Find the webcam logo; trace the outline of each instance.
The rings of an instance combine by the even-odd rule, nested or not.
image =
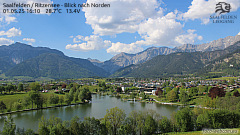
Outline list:
[[[215,13],[219,13],[219,15],[223,13],[229,13],[231,8],[231,5],[225,2],[218,2],[220,3],[216,4],[216,8]]]

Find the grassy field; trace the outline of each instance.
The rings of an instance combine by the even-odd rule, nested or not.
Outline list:
[[[29,93],[24,92],[20,93],[22,92],[17,92],[19,93],[9,94],[0,95],[0,101],[3,101],[6,105],[7,108],[10,108],[11,106],[12,110],[13,111],[17,110],[13,107],[14,102],[19,102],[17,101],[22,100],[29,95],[27,94]],[[47,93],[42,93],[40,94],[44,94],[44,95],[49,97],[52,94],[54,94],[53,91],[51,91]],[[32,107],[31,104],[26,108],[22,108],[25,109],[30,108]],[[60,98],[60,96],[64,96],[64,94],[57,94]],[[56,104],[49,104],[48,102],[48,106],[53,106]],[[34,108],[37,106],[35,105],[33,107]],[[45,107],[45,104],[42,106]],[[8,110],[3,111],[5,112]]]
[[[12,103],[13,105],[13,103],[19,101],[17,100],[21,100],[25,98],[28,94],[24,92],[25,93],[18,93],[11,95],[0,95],[0,101],[3,101],[6,105],[8,109]]]

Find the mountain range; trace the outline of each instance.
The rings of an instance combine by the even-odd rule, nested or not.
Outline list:
[[[202,52],[178,52],[167,55],[159,55],[143,63],[128,66],[124,68],[120,69],[112,75],[110,76],[113,77],[145,77],[143,78],[152,77],[164,77],[178,75],[183,75],[195,73],[205,73],[212,72],[223,71],[229,68],[230,63],[225,63],[228,61],[233,60],[232,65],[234,65],[234,67],[232,68],[238,69],[238,73],[239,71],[239,55],[235,53],[236,49],[236,48],[240,49],[240,41],[239,41],[234,44],[233,45],[228,47],[223,50],[210,51]],[[229,54],[231,56],[230,60],[226,60],[226,58]],[[223,64],[227,65],[225,66],[221,65]]]
[[[76,58],[65,56],[62,52],[57,50],[44,47],[32,47],[32,46],[20,43],[16,43],[8,46],[0,46],[0,62],[2,63],[0,67],[1,72],[10,77],[15,76],[27,76],[36,78],[39,77],[46,77],[55,79],[62,78],[78,78],[87,77],[100,76],[105,77],[109,75],[109,73],[98,67],[94,65],[89,61],[84,59]]]
[[[17,42],[8,46],[0,46],[0,74],[4,74],[8,77],[21,76],[28,76],[36,78],[41,77],[46,77],[55,79],[64,78],[73,78],[94,77],[94,76],[103,77],[161,77],[177,75],[194,74],[192,73],[203,74],[216,71],[217,72],[229,71],[229,74],[234,74],[239,73],[239,52],[235,52],[240,48],[240,35],[230,36],[225,38],[216,40],[205,44],[196,45],[186,44],[175,48],[161,47],[151,47],[143,51],[136,54],[121,53],[104,62],[102,62],[96,59],[84,59],[65,56],[64,53],[58,50],[45,47],[35,47],[25,44]]]
[[[2,45],[4,46],[0,46],[0,70],[3,72],[5,72],[16,65],[24,61],[29,59],[41,55],[39,54],[48,53],[52,53],[57,54],[61,56],[64,55],[62,52],[54,49],[52,49],[45,47],[33,47],[30,45],[24,44],[17,42],[13,44],[8,46]]]
[[[142,63],[151,59],[159,55],[167,55],[172,53],[181,52],[198,52],[198,51],[202,52],[209,51],[222,50],[232,45],[236,42],[240,40],[240,35],[235,35],[237,36],[230,36],[216,40],[213,41],[208,43],[196,45],[187,44],[173,48],[163,47],[156,48],[158,47],[152,47],[145,50],[136,54],[121,53],[108,60],[104,62],[101,62],[97,60],[93,60],[89,59],[93,64],[104,69],[105,70],[111,73],[113,73],[119,69],[128,66],[132,64],[137,64]]]

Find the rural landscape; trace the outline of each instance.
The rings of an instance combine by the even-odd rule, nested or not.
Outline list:
[[[211,45],[211,50],[200,52],[192,49],[195,47],[201,47],[201,45],[189,45],[183,50],[171,49],[175,51],[168,54],[162,54],[162,48],[150,48],[138,54],[120,54],[115,56],[111,60],[104,62],[69,57],[64,55],[61,51],[43,47],[34,47],[21,43],[17,43],[7,46],[0,46],[1,56],[1,63],[7,63],[1,65],[0,105],[1,113],[1,117],[7,117],[1,125],[2,134],[90,134],[159,134],[177,132],[181,133],[190,131],[195,134],[200,134],[200,131],[207,128],[214,129],[234,129],[238,131],[240,124],[240,97],[239,58],[240,35],[233,37],[228,37],[214,41],[204,45]],[[68,120],[63,120],[53,115],[49,118],[43,116],[39,119],[38,128],[33,130],[24,126],[21,128],[14,124],[14,118],[10,115],[16,115],[20,113],[37,112],[41,110],[78,106],[82,106],[95,103],[91,96],[110,97],[119,99],[123,102],[148,105],[157,104],[178,107],[177,111],[172,112],[170,117],[162,116],[160,112],[152,109],[148,110],[134,110],[127,114],[124,109],[117,107],[107,109],[103,118],[88,117],[82,118],[75,116]],[[216,49],[214,46],[225,40],[229,42],[226,48]],[[145,52],[147,57],[141,57]],[[111,67],[112,70],[105,69]]]
[[[221,134],[228,135],[240,134],[240,38],[239,19],[240,0],[184,0],[180,1],[166,0],[0,0],[0,135],[161,135],[217,135]]]

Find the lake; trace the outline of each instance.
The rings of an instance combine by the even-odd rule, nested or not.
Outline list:
[[[112,97],[110,96],[106,96],[92,95],[92,103],[82,104],[78,105],[68,106],[56,108],[47,109],[30,111],[26,112],[16,113],[12,114],[13,119],[17,127],[23,128],[24,127],[25,129],[30,128],[34,130],[35,131],[37,131],[38,127],[38,121],[43,115],[45,118],[49,118],[52,116],[59,117],[63,120],[71,120],[73,116],[77,116],[83,120],[84,118],[90,116],[88,117],[102,118],[104,117],[106,113],[106,109],[110,109],[116,107],[116,106],[124,110],[127,115],[132,111],[135,110],[147,110],[151,109],[154,110],[161,115],[170,118],[171,114],[175,111],[179,110],[180,108],[179,106],[173,105],[164,105],[156,103],[144,103],[129,101],[122,101],[121,98]],[[7,117],[5,116],[0,116],[0,129],[2,130],[4,123],[4,117]]]

